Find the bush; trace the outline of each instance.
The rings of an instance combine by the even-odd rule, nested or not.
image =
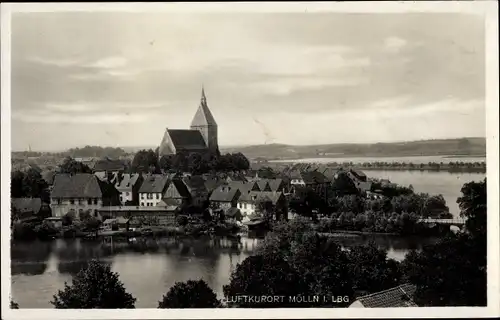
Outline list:
[[[109,266],[95,260],[91,260],[87,267],[83,269],[73,278],[71,287],[66,282],[64,290],[59,290],[51,302],[57,309],[88,309],[95,308],[104,309],[133,308],[136,300],[131,294],[127,293],[123,285],[119,280],[117,273],[112,272]]]
[[[205,281],[201,280],[195,281],[189,280],[186,282],[176,282],[174,286],[172,287],[158,304],[158,308],[216,308],[221,306],[221,302],[217,298],[216,294],[212,290]]]

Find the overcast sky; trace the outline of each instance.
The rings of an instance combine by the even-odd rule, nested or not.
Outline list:
[[[219,124],[219,145],[275,143],[304,144],[393,141],[472,136],[485,136],[485,80],[484,21],[480,16],[430,13],[420,14],[260,13],[205,14],[129,13],[17,13],[12,15],[12,146],[14,150],[56,150],[85,145],[118,146],[150,146],[160,144],[165,128],[188,128],[199,104],[201,87],[204,83],[209,108]]]

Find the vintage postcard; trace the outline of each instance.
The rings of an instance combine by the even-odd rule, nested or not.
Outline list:
[[[497,1],[395,2],[354,2],[208,3],[105,3],[1,4],[2,315],[5,319],[268,318],[482,317],[499,315],[498,96],[498,6]]]

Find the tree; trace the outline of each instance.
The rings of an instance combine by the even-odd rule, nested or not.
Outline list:
[[[416,285],[415,302],[421,306],[486,306],[486,294],[487,289],[486,266],[486,179],[482,182],[474,182],[466,183],[462,189],[462,196],[456,201],[460,204],[461,216],[467,218],[466,227],[468,232],[456,235],[450,235],[434,245],[427,246],[420,252],[413,251],[408,253],[403,263],[405,278]]]
[[[62,225],[64,226],[68,226],[72,224],[75,219],[75,214],[74,210],[71,210],[63,216],[62,217]]]
[[[64,290],[59,290],[51,302],[57,309],[76,309],[105,308],[112,309],[125,308],[129,309],[133,308],[136,300],[131,294],[127,293],[122,283],[119,281],[118,274],[111,271],[110,267],[96,260],[91,260],[87,267],[83,269],[73,278],[71,287],[66,282]]]
[[[333,194],[337,196],[351,195],[355,195],[359,194],[359,191],[352,180],[348,175],[346,171],[342,170],[337,171],[337,176],[333,180],[331,184],[331,189]]]
[[[151,149],[147,150],[141,150],[136,153],[132,162],[131,167],[131,172],[148,173],[160,173],[159,160],[155,152]]]
[[[486,178],[481,182],[472,182],[464,184],[461,190],[462,196],[457,199],[457,202],[461,210],[460,216],[467,219],[466,224],[466,228],[469,233],[474,236],[486,237],[487,217],[487,197]]]
[[[180,226],[186,226],[188,224],[188,220],[187,216],[183,215],[181,215],[177,217],[177,224]]]
[[[158,308],[216,308],[221,306],[221,303],[212,289],[207,284],[204,280],[200,280],[196,281],[192,280],[188,280],[187,282],[176,282],[173,287],[172,287],[158,304]]]
[[[264,308],[268,307],[279,308],[297,306],[290,303],[287,297],[304,294],[304,290],[302,276],[293,269],[282,257],[274,255],[260,254],[247,258],[235,268],[231,275],[229,284],[223,286],[224,296],[230,301],[229,304],[244,308]],[[237,297],[242,295],[253,296],[286,296],[286,299],[277,303],[264,301],[252,302],[242,299],[238,301]]]
[[[358,295],[364,295],[385,290],[397,286],[400,282],[402,275],[398,262],[392,259],[387,259],[387,252],[378,248],[374,242],[370,242],[368,245],[358,246],[351,248],[348,253],[349,263],[349,268],[352,273],[353,283],[354,289]]]
[[[92,170],[86,165],[81,162],[79,162],[70,157],[66,157],[63,162],[59,167],[59,172],[62,173],[70,174],[83,173],[92,173]]]
[[[24,176],[25,176],[24,172],[20,171],[21,170],[16,170],[11,173],[11,197],[14,198],[18,198],[25,197],[25,190],[23,187]]]

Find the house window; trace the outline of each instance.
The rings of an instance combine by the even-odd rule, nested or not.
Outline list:
[[[57,204],[60,205],[61,203],[61,199],[57,199]]]
[[[144,202],[141,202],[141,206],[144,206]]]
[[[245,202],[244,207],[244,209],[247,209],[247,204]]]
[[[92,204],[92,200],[90,197],[87,201],[87,204],[91,205]]]
[[[144,199],[145,198],[145,194],[141,194],[141,198]]]
[[[74,199],[70,199],[70,204],[74,204],[75,202],[75,200]]]
[[[94,200],[94,205],[97,205],[98,204],[98,200],[96,197]]]
[[[129,196],[131,194],[128,192],[126,192],[126,196]]]

